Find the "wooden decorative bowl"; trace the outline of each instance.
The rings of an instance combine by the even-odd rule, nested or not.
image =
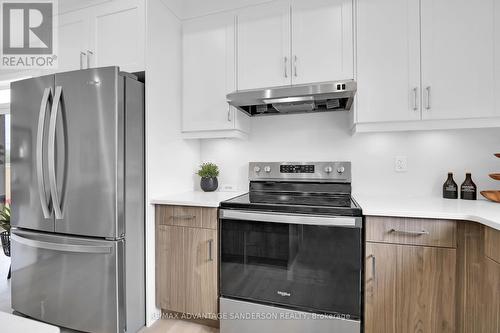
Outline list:
[[[500,203],[500,191],[481,191],[480,193],[486,198],[491,201],[495,202]]]
[[[489,175],[492,179],[500,181],[500,173],[494,173]]]

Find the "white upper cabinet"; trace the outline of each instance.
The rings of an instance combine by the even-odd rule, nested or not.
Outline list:
[[[97,67],[117,65],[122,70],[131,72],[144,70],[145,24],[145,15],[144,2],[140,0],[123,0],[119,1],[111,1],[64,13],[59,16],[59,66],[58,71],[65,71]]]
[[[420,43],[419,0],[358,0],[358,23],[357,36],[358,40],[357,67],[358,72],[357,79],[358,88],[357,95],[357,121],[362,123],[419,120],[421,116],[420,89]]]
[[[477,0],[473,1],[459,0],[422,0],[422,78],[423,102],[422,119],[457,119],[482,118],[500,116],[500,112],[495,110],[495,51],[495,27],[500,21],[495,22],[493,13],[498,5],[498,0]]]
[[[292,72],[292,83],[296,84],[346,79],[353,79],[354,72],[353,63],[354,58],[353,23],[353,2],[349,0],[292,0],[292,52],[291,56]]]
[[[352,79],[354,75],[353,0],[293,0],[291,1],[276,1],[243,9],[238,11],[237,28],[237,62],[238,86],[239,90],[345,79]]]
[[[237,64],[238,72],[238,90],[278,86],[291,84],[290,26],[290,1],[276,1],[270,3],[244,9],[238,12],[237,21],[237,48],[238,60]]]
[[[90,30],[89,21],[79,13],[73,12],[59,16],[59,25],[58,30],[59,40],[58,67],[57,71],[61,72],[84,68],[87,66],[87,60],[86,53],[90,46]]]
[[[132,0],[120,0],[94,7],[92,18],[92,38],[94,47],[90,56],[92,60],[90,66],[97,67],[119,65],[121,70],[132,72],[144,70],[145,24],[145,16],[144,1]]]
[[[378,131],[500,127],[500,56],[500,7],[495,0],[460,1],[452,0],[357,0],[357,79],[358,83],[356,131]]]
[[[235,24],[236,18],[234,14],[222,13],[189,20],[183,22],[183,102],[182,125],[183,137],[190,138],[241,137],[248,133],[249,117],[229,106],[226,100],[226,94],[236,89],[235,62]]]

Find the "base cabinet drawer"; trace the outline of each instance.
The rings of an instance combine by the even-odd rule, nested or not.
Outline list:
[[[417,332],[436,333],[455,332],[455,303],[456,249],[376,243],[366,243],[365,282],[365,333],[390,333]]]
[[[456,248],[456,222],[449,220],[441,220],[408,218],[382,217],[374,217],[370,216],[366,218],[366,240],[368,241],[385,243],[445,247]]]

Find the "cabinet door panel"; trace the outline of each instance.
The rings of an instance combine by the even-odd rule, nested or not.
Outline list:
[[[396,332],[433,332],[438,333],[455,332],[455,279],[456,249],[442,249],[430,247],[406,246],[397,246],[397,264],[398,274],[396,286],[397,294],[397,319]]]
[[[420,119],[420,32],[419,0],[358,0],[357,55],[357,123],[375,122],[407,121]]]
[[[495,110],[495,87],[494,68],[495,59],[494,46],[495,32],[494,12],[496,5],[494,0],[479,0],[475,1],[459,0],[444,0],[440,1],[428,0],[422,0],[422,83],[423,105],[422,111],[423,119],[461,119],[499,116],[500,112]]]
[[[389,244],[366,243],[365,280],[365,333],[397,333],[396,328],[396,286],[397,272],[396,268],[397,256],[396,246]]]
[[[185,228],[185,249],[187,256],[185,263],[187,269],[186,292],[186,312],[196,314],[216,314],[218,311],[217,300],[218,296],[217,287],[218,283],[217,270],[217,232],[213,230],[193,228]]]
[[[238,44],[237,48],[238,62],[238,90],[291,84],[290,33],[290,6],[288,1],[277,1],[271,3],[243,9],[238,13],[237,38]]]
[[[162,309],[180,312],[184,312],[186,307],[185,286],[186,288],[186,264],[184,258],[185,254],[184,247],[184,230],[182,227],[161,225],[157,227],[156,262],[156,286],[157,290],[156,301],[158,307]]]
[[[233,129],[235,124],[231,109],[225,98],[226,94],[235,90],[235,15],[224,13],[186,21],[183,26],[183,131],[218,130]]]
[[[482,332],[487,333],[496,333],[500,332],[500,264],[488,258],[485,258],[484,267],[484,283],[482,287],[483,292],[482,299],[484,300],[483,309],[481,312],[484,316],[482,323],[483,325]]]
[[[93,13],[92,28],[93,50],[94,54],[91,58],[91,67],[97,67],[117,65],[124,71],[139,71],[144,70],[145,24],[145,14],[143,1],[127,1],[113,2],[96,7]]]
[[[455,277],[456,249],[373,243],[366,243],[365,314],[365,329],[367,333],[425,332],[434,333],[455,332]],[[376,258],[373,266],[373,257]]]
[[[346,79],[353,79],[353,53],[354,49],[353,38],[353,0],[293,0],[292,5],[292,82],[296,84]]]
[[[60,72],[75,70],[86,68],[86,56],[81,54],[81,52],[87,52],[89,41],[90,31],[88,19],[84,11],[80,11],[75,13],[64,14],[59,17],[59,25],[58,29],[59,39],[58,67],[57,71]]]

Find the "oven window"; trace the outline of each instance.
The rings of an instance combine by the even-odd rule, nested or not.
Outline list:
[[[360,315],[361,280],[361,229],[351,228],[228,220],[222,220],[221,227],[221,292],[222,296],[252,300],[265,303],[279,304],[304,310],[350,315],[352,319],[358,319]]]

